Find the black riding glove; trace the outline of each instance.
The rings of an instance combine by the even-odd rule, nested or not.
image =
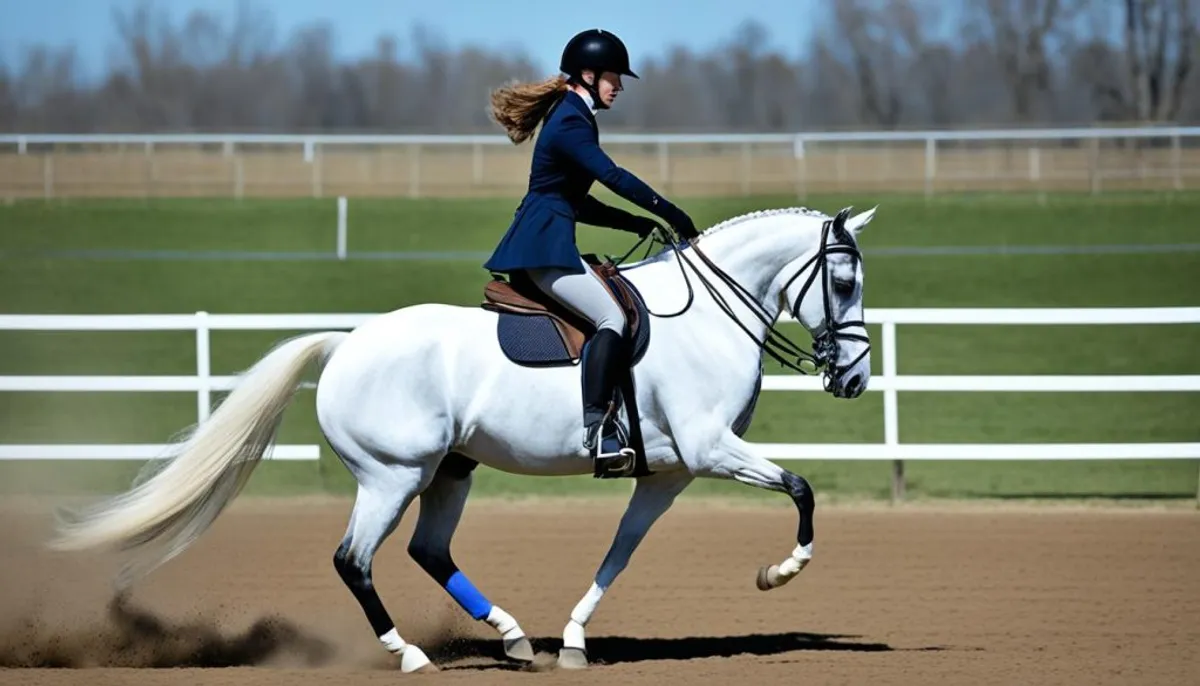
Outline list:
[[[645,238],[660,227],[659,223],[652,218],[638,215],[633,215],[633,217],[627,221],[626,230],[636,233],[640,238]]]
[[[689,241],[699,236],[699,234],[692,220],[688,214],[682,210],[678,210],[672,218],[670,223],[681,240]]]

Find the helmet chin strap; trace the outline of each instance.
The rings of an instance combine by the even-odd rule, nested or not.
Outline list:
[[[594,85],[588,83],[581,77],[571,77],[570,82],[578,85],[582,87],[588,92],[592,99],[592,106],[598,110],[609,109],[608,105],[605,104],[600,97],[598,90]]]

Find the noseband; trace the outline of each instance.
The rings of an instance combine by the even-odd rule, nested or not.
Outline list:
[[[827,279],[822,279],[824,315],[823,329],[813,337],[813,353],[807,352],[780,332],[752,295],[708,258],[697,245],[690,246],[706,265],[755,315],[766,328],[766,337],[760,341],[740,320],[725,299],[682,251],[669,232],[660,228],[658,240],[669,246],[677,255],[688,291],[688,300],[678,312],[667,314],[650,313],[654,317],[669,318],[679,316],[688,310],[695,296],[683,264],[687,263],[725,314],[765,352],[782,365],[805,376],[823,369],[823,387],[828,393],[846,371],[857,365],[869,351],[869,337],[843,331],[848,328],[866,325],[861,319],[834,323],[832,302]],[[783,287],[783,292],[810,267],[814,267],[789,311],[799,322],[799,308],[818,273],[827,274],[828,255],[836,253],[848,254],[861,261],[861,253],[855,246],[841,243],[831,246],[827,244],[830,231],[841,227],[848,215],[849,210],[841,210],[836,217],[823,223],[820,243],[816,254],[804,263]],[[849,365],[836,365],[840,340],[859,340],[868,345]],[[640,240],[617,263],[624,261],[648,237],[655,234],[649,234]],[[794,363],[787,357],[796,357]]]

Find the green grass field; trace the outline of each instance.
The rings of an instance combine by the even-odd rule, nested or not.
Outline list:
[[[237,259],[157,260],[47,256],[44,251],[107,250],[333,252],[335,202],[328,199],[291,201],[155,200],[24,202],[0,208],[0,313],[375,312],[426,301],[477,305],[487,276],[478,259],[398,260]],[[927,256],[867,256],[867,307],[1200,306],[1200,251],[1144,253]],[[845,205],[881,207],[862,239],[865,250],[908,246],[1157,245],[1200,242],[1200,194],[1125,194],[1106,196],[829,197],[808,199],[807,204],[831,212]],[[1200,394],[901,393],[900,432],[902,442],[1099,442],[1200,440]],[[900,373],[954,374],[1199,373],[1200,326],[1138,327],[1012,327],[930,326],[899,329]],[[909,497],[1076,497],[1187,498],[1197,491],[1196,461],[1049,462],[908,462]],[[163,442],[194,419],[195,397],[185,393],[0,393],[0,442]],[[193,337],[187,332],[107,333],[0,332],[0,374],[191,374],[195,368]],[[351,200],[350,251],[489,251],[505,229],[517,199],[497,200]],[[775,442],[881,442],[883,435],[882,394],[870,393],[851,403],[818,394],[765,392],[748,439]],[[0,490],[113,490],[125,486],[138,464],[19,463],[0,463]],[[884,497],[889,491],[889,463],[797,461],[791,467],[809,476],[820,495]],[[347,492],[351,479],[326,448],[319,465],[266,463],[248,486],[251,493],[287,493],[315,489]],[[479,494],[628,493],[628,485],[587,479],[518,479],[480,468]],[[226,375],[249,365],[285,332],[218,332],[213,335],[213,372]],[[797,204],[786,196],[681,201],[700,227],[752,209]],[[312,416],[312,392],[302,391],[284,421],[282,443],[323,443]],[[619,255],[632,245],[628,234],[580,226],[581,249]],[[734,484],[700,483],[690,491],[773,498]]]

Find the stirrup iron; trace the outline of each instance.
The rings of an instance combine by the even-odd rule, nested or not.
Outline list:
[[[585,429],[584,446],[592,457],[594,466],[593,477],[598,478],[618,478],[631,476],[636,466],[636,451],[628,446],[629,440],[627,432],[616,417],[610,411],[601,421]]]

